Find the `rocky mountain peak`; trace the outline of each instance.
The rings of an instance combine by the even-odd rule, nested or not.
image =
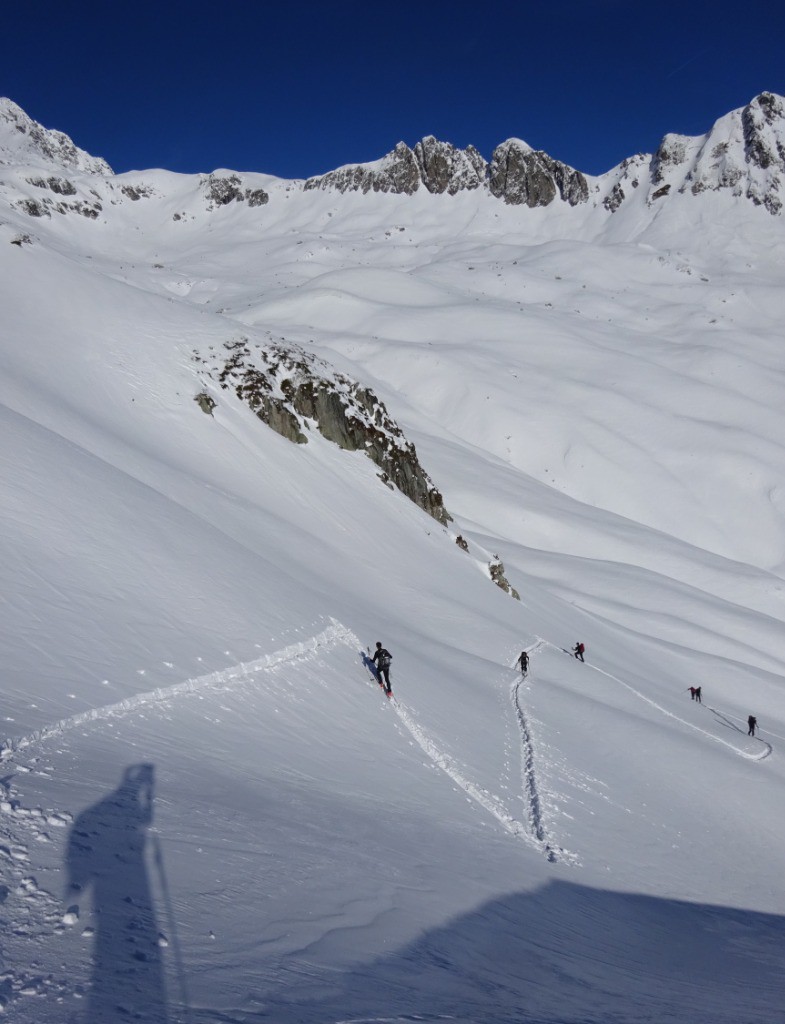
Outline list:
[[[334,189],[341,192],[356,191],[372,191],[411,195],[421,187],[434,194],[450,194],[482,188],[511,205],[544,206],[558,198],[572,205],[588,201],[588,183],[582,174],[541,152],[537,152],[520,140],[509,140],[496,148],[490,165],[473,145],[462,149],[427,135],[412,149],[402,141],[386,156],[376,162],[343,167],[305,182],[304,189]]]
[[[555,160],[542,151],[535,151],[522,140],[510,139],[495,148],[489,170],[489,189],[491,193],[511,205],[526,205],[532,208],[550,205],[557,197],[573,206],[587,201],[589,192],[587,180],[584,175],[567,165]]]
[[[427,136],[416,144],[413,152],[419,171],[420,179],[429,192],[438,194],[446,192],[452,195],[459,191],[476,189],[484,183],[487,170],[487,163],[479,152],[471,145],[462,150],[449,143],[439,141],[434,136]]]
[[[112,169],[103,159],[94,157],[75,145],[69,136],[59,131],[47,129],[31,118],[15,103],[7,98],[0,98],[0,164],[21,164],[54,166],[61,169],[99,175],[112,175]]]
[[[649,162],[648,173],[627,161],[606,176],[612,183],[604,201],[607,208],[614,212],[639,184],[648,185],[647,200],[650,206],[670,194],[726,191],[763,206],[772,214],[780,214],[785,198],[785,98],[765,91],[747,105],[720,118],[706,135],[693,137],[673,133],[665,135]]]

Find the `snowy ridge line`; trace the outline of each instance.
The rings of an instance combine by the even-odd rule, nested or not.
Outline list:
[[[41,728],[25,736],[5,739],[0,744],[0,760],[4,760],[13,753],[88,723],[121,715],[158,703],[183,694],[225,685],[246,679],[252,673],[268,670],[281,664],[298,660],[314,652],[320,647],[330,647],[342,642],[350,642],[356,639],[351,632],[333,619],[331,625],[315,636],[259,658],[168,686],[138,694],[115,703],[84,711]]]
[[[764,740],[755,737],[763,746],[763,750],[759,753],[748,753],[733,744],[668,710],[629,684],[608,672],[589,663],[588,667],[623,686],[642,700],[665,715],[683,724],[716,742],[727,747],[739,756],[749,760],[761,761],[772,753],[773,747]],[[562,651],[563,649],[545,640],[554,650]]]
[[[519,729],[521,741],[521,769],[523,786],[531,833],[550,862],[555,862],[566,852],[555,846],[548,840],[542,817],[542,810],[535,768],[534,743],[526,714],[520,700],[520,693],[525,678],[529,678],[530,667],[526,677],[521,677],[512,684],[511,697]],[[526,651],[530,657],[543,647],[543,641],[539,641]]]

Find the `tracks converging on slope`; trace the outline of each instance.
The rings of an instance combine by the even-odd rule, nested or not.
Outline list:
[[[59,720],[25,735],[7,738],[0,742],[0,761],[10,761],[15,754],[88,724],[111,720],[199,691],[221,691],[234,684],[246,683],[254,674],[313,657],[318,651],[345,645],[362,652],[362,644],[352,631],[334,620],[329,627],[310,638],[259,658],[168,686],[141,693],[117,702],[90,709]],[[400,721],[430,760],[473,800],[496,819],[511,834],[543,853],[549,861],[558,860],[565,853],[547,839],[543,825],[534,769],[532,744],[525,715],[517,695],[513,694],[522,740],[522,768],[527,816],[527,823],[520,822],[508,812],[501,799],[468,778],[463,768],[449,755],[445,753],[418,722],[410,710],[393,697],[389,702]]]

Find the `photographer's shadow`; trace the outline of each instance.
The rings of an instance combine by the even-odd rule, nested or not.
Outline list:
[[[148,827],[152,821],[154,782],[154,765],[138,764],[127,768],[118,789],[79,815],[70,831],[67,856],[69,886],[67,902],[78,905],[89,891],[92,897],[94,938],[92,978],[83,1020],[92,1024],[123,1019],[159,1024],[168,1024],[168,1013],[161,943],[165,941],[159,931],[145,860]]]

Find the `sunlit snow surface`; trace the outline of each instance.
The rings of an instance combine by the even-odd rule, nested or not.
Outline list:
[[[479,195],[401,197],[311,193],[259,176],[270,204],[207,209],[197,180],[152,171],[112,181],[148,185],[154,194],[132,203],[94,177],[104,210],[94,221],[72,212],[31,219],[14,202],[26,171],[6,173],[0,218],[0,567],[3,736],[0,862],[3,866],[0,1000],[10,1021],[31,1022],[399,1022],[766,1022],[782,1020],[785,889],[783,622],[785,615],[785,384],[782,220],[728,195],[674,196],[666,208],[520,210]],[[297,447],[270,431],[230,394],[201,379],[192,355],[241,337],[295,341],[375,389],[412,442],[455,519],[446,531],[382,483],[370,461],[314,437]],[[366,665],[376,639],[392,650],[394,698],[388,702]],[[486,564],[500,554],[520,604],[490,583]],[[218,404],[211,418],[192,399],[206,385]],[[524,647],[532,653],[528,678],[511,667]],[[584,666],[567,653],[578,638],[588,645]],[[758,715],[760,736],[747,737],[747,715]],[[689,700],[688,686],[702,685],[703,704]]]

